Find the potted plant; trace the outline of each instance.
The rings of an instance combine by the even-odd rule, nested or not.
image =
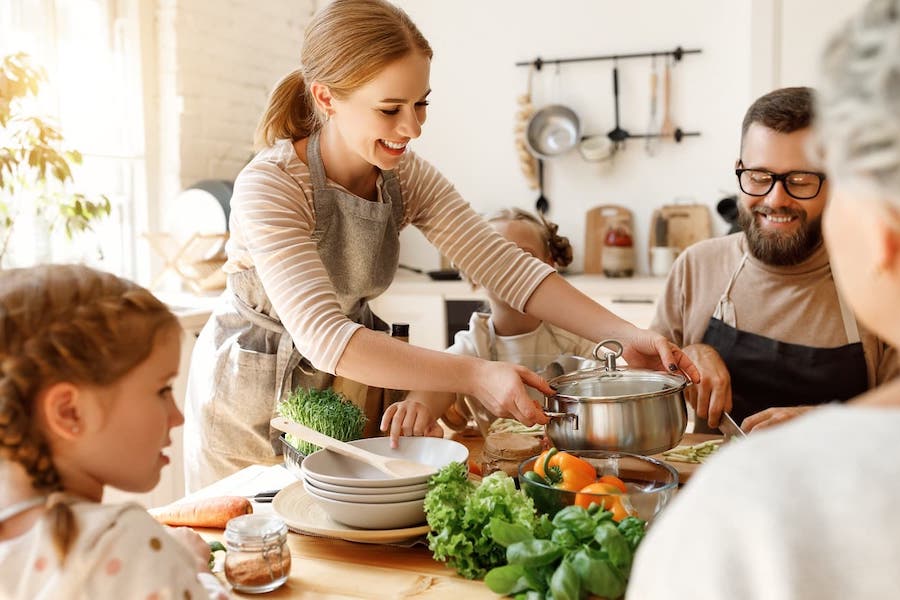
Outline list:
[[[105,195],[89,196],[71,190],[73,166],[81,164],[82,156],[78,151],[66,147],[60,129],[35,109],[40,84],[46,80],[46,73],[24,52],[5,56],[0,63],[0,269],[9,249],[17,220],[30,213],[35,218],[48,224],[48,233],[61,226],[69,239],[90,229],[94,220],[109,215],[111,211],[111,202]]]

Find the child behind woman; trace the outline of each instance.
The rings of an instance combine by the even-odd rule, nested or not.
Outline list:
[[[166,530],[136,504],[100,505],[105,484],[133,492],[147,492],[155,486],[168,459],[161,451],[170,444],[170,430],[184,421],[172,397],[172,381],[177,373],[180,351],[180,326],[173,314],[147,290],[113,275],[77,265],[50,265],[0,271],[0,598],[175,598],[228,597],[216,578],[205,568],[210,549],[198,535],[188,529]]]
[[[446,352],[491,360],[518,363],[531,360],[538,355],[550,357],[568,353],[589,358],[595,343],[516,310],[488,290],[490,313],[476,312],[471,315],[468,330],[457,332],[454,343]],[[462,399],[455,394],[427,392],[411,392],[404,401],[390,406],[385,412],[381,426],[382,431],[390,431],[393,438],[403,435],[425,435],[440,436],[444,433],[436,419],[442,416],[449,425],[464,425],[470,416]],[[501,210],[487,219],[499,233],[522,249],[550,265],[558,268],[567,266],[572,260],[572,248],[567,238],[559,235],[557,225],[523,210],[515,208]]]

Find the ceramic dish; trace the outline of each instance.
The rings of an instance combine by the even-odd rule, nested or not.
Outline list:
[[[313,480],[307,479],[303,482],[308,493],[328,499],[352,503],[364,503],[385,504],[411,501],[424,499],[427,492],[427,488],[418,491],[394,493],[372,494],[364,494],[337,492],[323,489],[316,486]],[[377,490],[391,488],[367,488]],[[356,488],[359,489],[368,489],[366,488]]]
[[[303,474],[316,480],[341,486],[385,488],[426,483],[431,474],[406,477],[391,477],[371,466],[328,450],[319,450],[306,457],[301,464]],[[380,455],[422,463],[433,467],[435,473],[441,468],[454,461],[465,463],[468,457],[468,450],[464,445],[449,439],[426,437],[400,437],[398,449],[391,449],[389,437],[377,437],[351,441],[350,444]]]
[[[430,529],[426,524],[405,528],[378,530],[358,529],[335,522],[327,514],[304,489],[302,483],[298,481],[287,486],[276,495],[273,501],[273,509],[288,525],[291,529],[297,532],[356,542],[383,544],[398,543],[413,539],[428,533]]]
[[[425,523],[426,519],[424,511],[424,497],[417,500],[389,503],[377,503],[347,502],[325,498],[315,493],[314,488],[306,487],[306,492],[329,516],[334,521],[352,527],[360,529],[389,529],[410,527]]]
[[[300,478],[311,483],[317,488],[334,492],[348,494],[371,495],[414,492],[420,492],[424,494],[428,488],[427,482],[423,483],[404,486],[384,487],[379,488],[354,486],[338,485],[321,481],[310,475],[308,474]]]

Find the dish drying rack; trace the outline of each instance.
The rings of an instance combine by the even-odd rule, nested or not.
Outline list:
[[[202,293],[223,290],[226,284],[226,274],[221,270],[227,260],[225,245],[228,239],[228,233],[195,233],[182,243],[169,233],[159,232],[151,232],[143,235],[155,253],[163,259],[164,267],[152,282],[151,288],[156,289],[169,272],[175,272],[186,287],[195,293]]]

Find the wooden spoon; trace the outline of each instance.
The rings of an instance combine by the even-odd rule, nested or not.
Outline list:
[[[275,417],[270,422],[271,426],[276,429],[296,436],[303,440],[372,466],[388,475],[398,478],[422,476],[436,473],[437,469],[432,466],[403,459],[392,458],[371,452],[336,439],[303,425],[282,417]]]
[[[664,104],[663,111],[663,119],[660,127],[659,134],[662,138],[674,137],[675,132],[675,128],[671,114],[671,67],[669,61],[666,60],[664,72],[663,87],[663,100]]]

